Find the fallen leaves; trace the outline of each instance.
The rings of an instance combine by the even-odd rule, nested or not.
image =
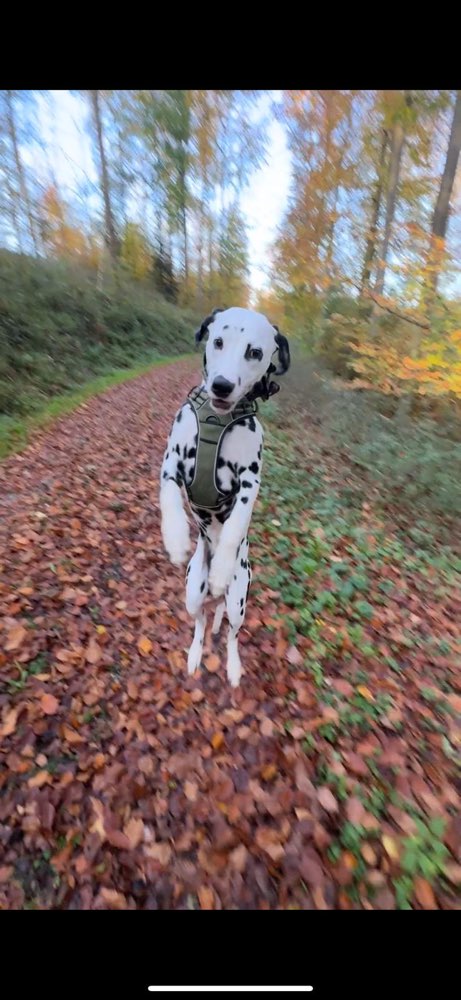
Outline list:
[[[395,838],[388,835],[383,835],[382,840],[383,847],[387,854],[389,858],[393,861],[398,861],[400,857],[400,850],[399,845]]]
[[[46,692],[40,699],[40,703],[42,710],[45,715],[53,715],[57,713],[59,709],[59,703],[55,696]]]
[[[211,740],[211,744],[214,750],[217,751],[223,747],[224,743],[224,734],[222,731],[218,731],[213,734]]]
[[[137,643],[137,647],[139,652],[143,657],[147,657],[152,651],[153,646],[152,642],[149,638],[145,636],[141,636]]]
[[[240,690],[230,691],[225,674],[225,650],[216,651],[205,642],[202,673],[190,681],[185,668],[192,627],[183,603],[183,573],[168,567],[160,538],[158,505],[152,501],[152,474],[146,457],[153,445],[156,465],[160,464],[170,416],[157,411],[155,434],[147,405],[152,389],[178,405],[194,380],[181,365],[149,375],[88,404],[84,417],[70,416],[37,447],[27,481],[15,457],[7,461],[6,521],[9,541],[0,540],[1,575],[8,580],[7,592],[0,584],[0,783],[5,839],[0,878],[0,906],[7,909],[31,903],[46,908],[130,909],[157,908],[384,909],[398,906],[395,884],[402,874],[406,839],[419,833],[413,815],[447,822],[441,837],[449,852],[442,880],[414,877],[409,892],[410,905],[424,909],[455,906],[461,884],[461,798],[454,759],[461,742],[461,688],[453,655],[429,658],[423,644],[429,634],[447,643],[455,635],[460,605],[436,596],[437,572],[428,565],[433,593],[430,600],[412,584],[412,574],[390,557],[380,566],[369,559],[370,600],[378,610],[357,629],[343,600],[339,611],[327,606],[314,625],[327,652],[316,660],[316,640],[300,632],[300,608],[284,605],[285,591],[253,584],[240,646],[246,669]],[[338,534],[330,565],[354,561],[349,538]],[[325,520],[311,531],[308,505],[305,531],[328,548],[331,533]],[[264,544],[261,520],[255,522],[254,569]],[[375,590],[384,582],[395,585],[395,596],[375,601]],[[325,581],[320,563],[312,582],[321,591]],[[271,550],[270,559],[290,571],[287,559]],[[60,880],[48,876],[44,850]],[[25,866],[25,877],[16,878],[18,857]],[[366,519],[372,528],[373,502]]]
[[[206,670],[210,673],[216,673],[221,667],[221,661],[220,657],[216,654],[211,654],[205,658],[204,663]]]
[[[9,631],[7,637],[4,647],[5,651],[9,652],[17,650],[22,644],[26,638],[27,634],[27,631],[23,625],[17,624],[12,627]]]
[[[371,691],[367,687],[363,685],[359,685],[356,690],[358,694],[360,694],[363,698],[369,702],[373,702],[375,700],[374,696]]]
[[[28,786],[32,788],[40,788],[51,781],[51,776],[48,771],[42,770],[28,780]]]
[[[85,652],[85,658],[88,663],[92,665],[96,665],[100,660],[102,655],[102,651],[95,638],[91,637],[88,644],[87,648]]]
[[[17,706],[7,711],[4,722],[0,728],[0,737],[3,738],[8,736],[15,732],[19,712]]]
[[[414,894],[417,901],[423,909],[437,909],[437,905],[433,889],[427,880],[421,877],[416,877],[414,884]]]
[[[331,814],[338,813],[338,802],[329,788],[325,786],[323,786],[317,789],[317,797],[320,804],[325,811]]]
[[[285,655],[285,657],[291,665],[296,666],[302,666],[304,659],[302,655],[299,651],[296,646],[290,646]]]

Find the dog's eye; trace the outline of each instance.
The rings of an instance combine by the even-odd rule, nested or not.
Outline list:
[[[256,349],[252,348],[248,345],[245,355],[245,360],[261,360],[263,356],[263,351],[260,349]]]
[[[222,338],[216,338],[213,343],[215,348],[220,349],[222,349],[223,345],[223,341]]]

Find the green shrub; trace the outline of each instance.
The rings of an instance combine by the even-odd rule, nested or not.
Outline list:
[[[118,287],[113,284],[102,291],[97,291],[95,274],[69,264],[37,260],[0,250],[0,414],[12,417],[33,413],[50,397],[83,384],[95,375],[103,374],[114,368],[123,368],[150,357],[173,355],[191,351],[194,345],[193,334],[199,317],[166,301],[152,286],[120,280]]]

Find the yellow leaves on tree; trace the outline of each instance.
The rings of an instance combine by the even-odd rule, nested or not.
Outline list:
[[[69,222],[67,206],[61,198],[55,186],[50,186],[45,192],[40,206],[41,214],[41,224],[43,241],[49,252],[58,257],[77,257],[88,262],[88,258],[93,249],[89,245],[86,237],[80,229]]]
[[[121,242],[120,255],[121,260],[131,276],[137,280],[141,280],[145,278],[151,269],[152,263],[152,254],[145,236],[139,226],[131,222],[126,225]]]

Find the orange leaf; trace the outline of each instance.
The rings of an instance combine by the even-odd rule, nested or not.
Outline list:
[[[371,692],[366,686],[361,685],[357,687],[357,692],[364,698],[370,702],[375,701],[374,696]]]
[[[269,764],[262,768],[261,772],[261,776],[264,781],[272,781],[276,777],[277,773],[277,767],[273,764]]]
[[[427,909],[437,909],[437,905],[432,887],[423,877],[416,877],[414,884],[414,891],[416,899],[422,908]]]
[[[0,737],[5,737],[12,734],[15,730],[17,722],[18,714],[18,708],[12,708],[7,714],[3,725],[0,730]]]
[[[338,810],[338,804],[336,799],[329,788],[324,785],[317,790],[317,797],[322,807],[329,813],[336,813]]]
[[[9,631],[7,640],[4,647],[6,651],[12,651],[18,649],[26,637],[27,635],[27,630],[21,625],[16,625]]]
[[[218,671],[220,667],[221,662],[219,656],[216,654],[211,654],[204,661],[207,671],[213,673]]]
[[[272,737],[274,730],[274,724],[269,718],[265,718],[261,723],[260,728],[261,734],[265,737]]]
[[[143,819],[132,817],[124,828],[124,833],[129,840],[131,849],[136,849],[143,840],[144,832],[144,824],[142,820]]]
[[[119,910],[127,909],[128,905],[125,897],[121,892],[103,887],[100,894],[102,899],[107,906],[112,909]]]
[[[40,703],[43,711],[47,715],[51,715],[56,714],[59,708],[59,703],[53,695],[49,694],[44,694],[41,699]]]
[[[213,734],[211,741],[212,746],[215,750],[219,750],[223,746],[224,742],[224,735],[222,731],[218,731]]]
[[[198,889],[198,895],[200,906],[202,910],[208,910],[213,909],[214,901],[214,893],[212,889],[206,886],[203,886]]]
[[[400,854],[398,842],[393,838],[387,835],[383,835],[382,840],[383,846],[387,854],[392,860],[397,861],[399,858]]]
[[[184,787],[184,792],[187,799],[192,802],[195,802],[197,798],[198,788],[197,784],[190,781],[186,781]]]
[[[153,648],[151,640],[147,636],[143,636],[138,640],[137,647],[139,651],[142,656],[148,656],[152,649]]]
[[[85,654],[86,661],[92,665],[96,665],[99,661],[101,657],[101,650],[96,641],[94,637],[91,637],[88,644]]]
[[[71,744],[80,744],[84,742],[83,738],[73,729],[67,725],[65,723],[62,727],[61,731],[63,739],[67,742]]]
[[[150,857],[156,860],[164,867],[166,867],[171,857],[172,849],[168,843],[160,842],[159,843],[155,843],[144,848],[145,854]]]
[[[40,770],[36,775],[29,779],[28,784],[29,787],[33,787],[40,788],[51,781],[51,776],[48,771],[44,770]]]
[[[131,678],[127,684],[127,692],[130,699],[135,700],[138,698],[138,688],[135,682]]]
[[[115,848],[123,850],[130,849],[130,841],[127,835],[117,830],[106,830],[106,838],[109,843]]]

